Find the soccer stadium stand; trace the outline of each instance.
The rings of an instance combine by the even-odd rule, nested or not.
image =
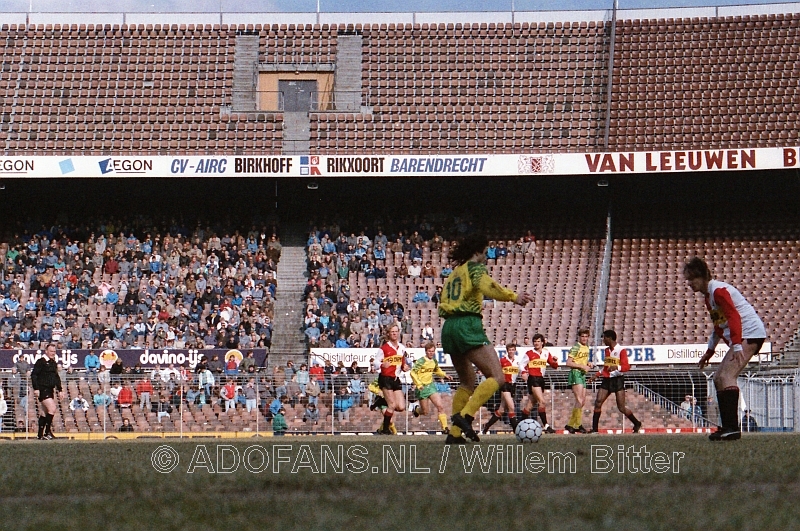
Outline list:
[[[614,81],[617,86],[611,110],[612,127],[609,147],[614,150],[676,149],[685,148],[794,145],[798,139],[796,102],[800,72],[797,62],[800,14],[783,14],[732,16],[721,18],[675,18],[652,20],[618,20],[616,29]]]
[[[283,249],[276,228],[223,220],[190,201],[166,200],[182,219],[200,219],[200,225],[147,221],[152,203],[135,204],[73,224],[60,220],[98,205],[62,205],[42,180],[5,205],[42,203],[35,220],[3,219],[0,336],[4,349],[34,349],[51,340],[64,349],[265,348],[276,345],[265,371],[259,411],[226,410],[218,392],[226,380],[221,372],[201,407],[165,384],[161,390],[176,410],[167,418],[139,405],[135,390],[133,408],[94,407],[82,412],[69,408],[79,392],[91,403],[100,386],[81,372],[67,374],[57,430],[70,432],[116,430],[127,417],[138,431],[264,431],[264,413],[292,373],[282,371],[286,360],[308,360],[306,347],[334,344],[342,329],[347,346],[374,346],[381,332],[380,312],[401,323],[403,340],[417,347],[425,340],[440,341],[436,291],[443,284],[449,249],[457,235],[480,229],[497,244],[487,264],[495,280],[535,296],[529,307],[486,303],[484,324],[492,341],[524,343],[537,330],[555,345],[570,345],[579,326],[592,326],[600,306],[605,309],[604,327],[615,328],[625,345],[706,343],[709,327],[705,310],[680,276],[680,263],[695,254],[707,257],[717,276],[738,286],[764,319],[775,355],[799,341],[797,262],[800,249],[796,198],[786,173],[751,173],[765,185],[746,187],[730,176],[615,180],[608,195],[597,191],[596,178],[486,179],[475,185],[455,179],[401,179],[398,185],[342,179],[337,190],[309,199],[303,184],[286,184],[289,207],[281,206]],[[0,146],[5,157],[44,155],[397,155],[563,153],[798,146],[800,14],[755,14],[707,18],[630,18],[549,22],[302,24],[3,24],[0,28]],[[207,195],[218,194],[224,210],[269,209],[270,198],[232,178]],[[321,394],[319,431],[371,431],[378,415],[356,405],[344,430],[332,413],[331,394]],[[692,427],[639,389],[629,398],[650,427]],[[10,405],[6,425],[35,418],[35,407],[9,374],[3,384]],[[319,84],[308,100],[289,101],[278,86],[278,72]],[[547,392],[555,418],[566,418],[570,399],[563,386]],[[287,406],[290,431],[309,431],[299,402]],[[606,295],[603,276],[607,213],[612,218]],[[300,335],[312,322],[333,336],[321,341],[313,331]],[[435,422],[412,420],[409,429],[433,431]],[[616,416],[602,416],[607,429],[622,426]],[[379,229],[388,237],[381,256],[377,245]],[[64,178],[66,192],[88,190]],[[121,379],[151,378],[128,370]],[[117,183],[98,186],[115,194]]]

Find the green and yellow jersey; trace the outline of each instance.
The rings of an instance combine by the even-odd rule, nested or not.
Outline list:
[[[444,284],[442,297],[439,306],[439,316],[446,319],[455,315],[481,315],[482,303],[485,297],[499,301],[515,301],[518,295],[514,292],[501,286],[489,276],[485,265],[477,262],[468,262],[455,268]]]
[[[430,359],[424,356],[415,361],[410,372],[410,376],[417,388],[422,388],[433,383],[433,376],[445,377],[446,373],[440,368],[436,359]]]
[[[576,343],[570,350],[568,354],[568,358],[573,360],[576,364],[587,365],[589,360],[589,354],[590,352],[589,347],[580,343]],[[577,369],[573,368],[573,370],[579,370],[585,373],[582,369]]]

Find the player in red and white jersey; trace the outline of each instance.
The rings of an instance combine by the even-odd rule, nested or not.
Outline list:
[[[603,379],[595,401],[591,433],[597,433],[603,404],[612,392],[614,393],[618,410],[631,421],[633,432],[638,433],[641,427],[641,423],[626,405],[626,398],[624,384],[624,373],[629,371],[630,367],[627,355],[627,350],[617,343],[617,336],[614,330],[605,330],[603,334],[603,341],[606,347],[603,368],[592,379],[599,377]]]
[[[516,346],[514,343],[506,345],[506,355],[500,358],[500,362],[504,377],[504,381],[500,387],[499,391],[500,395],[500,403],[487,422],[482,429],[482,433],[486,434],[493,424],[495,424],[501,417],[504,410],[507,414],[513,430],[519,421],[516,419],[514,397],[515,389],[514,384],[521,371],[520,366],[520,360],[516,359]]]
[[[714,327],[708,343],[708,349],[699,362],[699,368],[704,368],[713,356],[718,342],[722,339],[730,348],[715,372],[713,378],[716,390],[722,426],[708,437],[711,441],[728,440],[736,440],[741,438],[738,415],[739,389],[737,383],[738,375],[746,366],[749,361],[761,348],[766,337],[765,327],[753,308],[736,288],[726,283],[712,279],[709,267],[702,259],[695,257],[684,265],[683,274],[691,289],[696,292],[702,293]]]
[[[533,349],[526,354],[527,360],[526,367],[526,371],[523,376],[526,380],[529,397],[529,402],[527,407],[522,410],[523,418],[528,418],[533,407],[537,407],[539,417],[541,420],[545,433],[555,433],[555,430],[548,424],[546,410],[546,403],[544,399],[543,391],[545,384],[544,377],[547,365],[554,369],[558,368],[558,361],[554,356],[544,349],[545,339],[542,334],[537,333],[533,337]]]
[[[390,428],[394,411],[402,412],[405,408],[405,399],[400,381],[398,377],[402,366],[405,361],[406,355],[405,347],[399,342],[400,330],[399,325],[391,324],[387,331],[387,340],[381,347],[381,359],[376,361],[380,361],[380,371],[378,379],[378,384],[383,393],[383,397],[389,406],[384,410],[383,425],[379,433],[392,435]]]

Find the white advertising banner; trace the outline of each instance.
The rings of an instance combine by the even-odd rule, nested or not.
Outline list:
[[[658,366],[696,364],[705,353],[707,348],[707,344],[686,344],[682,345],[647,345],[625,346],[631,366]],[[380,349],[374,348],[355,349],[313,348],[310,355],[310,364],[317,362],[324,366],[325,361],[330,361],[335,368],[341,361],[345,367],[350,367],[354,361],[361,369],[367,369],[380,353]],[[545,348],[557,358],[560,366],[564,366],[571,346],[556,346]],[[772,360],[771,343],[765,342],[758,356],[754,356],[753,361],[767,362]],[[605,350],[603,346],[590,349],[591,359],[595,364],[602,364]],[[442,367],[452,367],[451,357],[439,348],[436,353],[436,359]],[[709,363],[713,364],[721,362],[728,350],[727,346],[721,343]],[[424,355],[424,348],[412,348],[407,350],[411,361]],[[518,346],[517,357],[532,349],[532,346]],[[498,356],[505,356],[506,351],[504,346],[495,346]]]
[[[685,150],[648,152],[512,154],[502,155],[480,155],[472,154],[415,156],[409,155],[339,156],[317,155],[283,156],[60,156],[0,157],[0,178],[15,178],[172,177],[343,177],[484,176],[571,175],[595,175],[783,169],[800,167],[800,147],[706,150]]]

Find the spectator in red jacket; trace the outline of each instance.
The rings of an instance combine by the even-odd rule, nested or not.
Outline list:
[[[118,403],[120,408],[131,408],[133,401],[133,391],[130,385],[125,385],[121,390],[118,397]]]
[[[150,409],[152,405],[151,402],[151,395],[154,391],[152,384],[148,378],[142,378],[136,385],[136,393],[140,400],[140,406],[144,412]]]
[[[225,400],[225,409],[226,413],[229,409],[235,409],[236,399],[237,393],[235,381],[234,379],[229,379],[225,386],[221,389],[220,394]]]
[[[313,365],[309,371],[310,378],[317,381],[321,385],[324,379],[324,371],[320,364],[315,361]]]

